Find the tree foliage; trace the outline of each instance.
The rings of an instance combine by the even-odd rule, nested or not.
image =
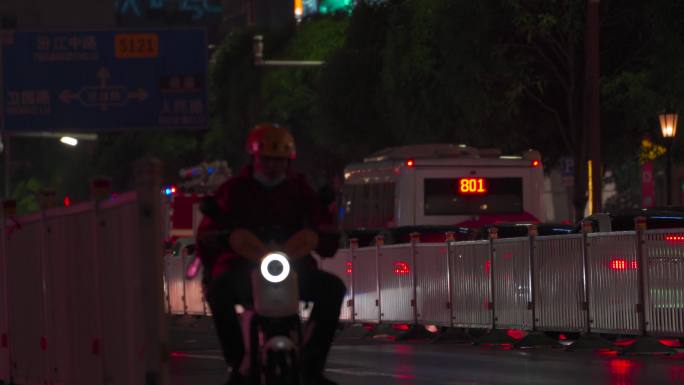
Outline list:
[[[76,175],[111,174],[120,188],[131,186],[130,160],[148,153],[161,157],[167,165],[167,179],[172,180],[177,169],[201,160],[226,159],[234,169],[245,161],[243,146],[248,129],[259,121],[274,120],[291,127],[297,137],[300,168],[321,181],[342,173],[342,167],[386,146],[433,142],[452,142],[484,147],[498,147],[508,153],[533,148],[541,150],[547,169],[561,157],[573,157],[577,165],[586,165],[585,94],[586,0],[360,0],[351,12],[314,17],[280,30],[237,29],[232,32],[219,47],[210,64],[210,129],[206,134],[143,132],[104,136],[90,160],[63,158],[66,169],[78,162],[85,164]],[[684,4],[677,0],[602,0],[601,5],[601,103],[602,148],[605,169],[611,171],[622,198],[610,203],[615,207],[637,204],[639,144],[645,137],[659,143],[657,114],[665,109],[684,111]],[[264,34],[266,59],[325,60],[321,68],[270,68],[253,66],[252,35]],[[70,185],[67,177],[52,177],[59,169],[55,161],[55,172],[37,176],[21,185],[24,190],[51,183]],[[583,173],[578,171],[576,204],[579,211],[586,200]],[[674,159],[683,157],[679,143],[674,143]],[[28,181],[30,175],[20,170],[21,180]]]

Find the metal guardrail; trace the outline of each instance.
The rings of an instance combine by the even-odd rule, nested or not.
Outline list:
[[[580,233],[575,235],[545,236],[536,238],[534,243],[535,251],[535,272],[534,276],[536,283],[535,287],[536,293],[535,303],[536,315],[536,325],[538,330],[549,330],[582,331],[585,326],[583,286],[583,265],[582,258],[584,238]]]
[[[644,257],[648,264],[647,268],[648,274],[646,278],[647,285],[646,298],[648,312],[646,313],[647,321],[647,332],[672,336],[684,336],[684,243],[684,237],[676,232],[661,230],[656,231],[649,231],[645,234],[643,247]]]
[[[151,381],[161,385],[166,384],[166,360],[165,313],[162,305],[161,214],[154,202],[159,197],[161,169],[153,162],[142,162],[137,170],[138,189],[107,201],[93,201],[65,208],[48,209],[29,216],[15,218],[9,214],[0,223],[0,383],[37,384],[142,385]]]
[[[353,240],[350,249],[339,250],[335,258],[322,260],[319,266],[343,279],[348,288],[341,315],[343,321],[362,323],[402,323],[470,328],[512,329],[564,332],[597,332],[618,334],[684,336],[684,229],[562,235],[433,244],[422,244],[415,238],[410,244],[384,245],[381,237],[374,246],[359,248]],[[173,314],[192,314],[188,310],[180,311],[175,298],[170,301]],[[646,262],[645,269],[638,263],[640,252]],[[642,284],[637,277],[642,271],[645,275]],[[170,292],[174,286],[173,279],[169,283]],[[640,295],[642,289],[644,297],[643,304]]]

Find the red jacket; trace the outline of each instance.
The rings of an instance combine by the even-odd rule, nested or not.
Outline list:
[[[306,228],[317,230],[319,221],[320,209],[317,196],[301,174],[290,172],[282,183],[272,188],[265,188],[253,178],[252,166],[247,166],[237,175],[220,186],[214,195],[218,208],[216,215],[212,218],[205,216],[198,229],[197,238],[198,252],[205,268],[210,271],[210,277],[216,277],[232,267],[248,263],[246,259],[238,255],[228,246],[227,241],[230,231],[235,228],[242,228],[250,231],[264,242],[282,243],[299,230]]]

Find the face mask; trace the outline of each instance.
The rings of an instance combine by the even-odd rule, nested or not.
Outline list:
[[[255,171],[253,175],[255,180],[259,182],[263,187],[268,188],[272,188],[278,185],[284,181],[285,179],[285,175],[280,176],[274,179],[269,178],[264,175],[263,174]]]

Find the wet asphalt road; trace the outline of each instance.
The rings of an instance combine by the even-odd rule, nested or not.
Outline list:
[[[665,356],[619,356],[615,351],[595,352],[591,351],[571,352],[556,348],[514,349],[507,347],[485,347],[462,343],[450,343],[434,344],[423,340],[404,343],[381,340],[350,338],[339,338],[333,347],[328,365],[327,376],[343,385],[515,385],[519,384],[562,385],[657,385],[684,384],[684,350],[679,349],[677,354]],[[175,322],[171,329],[171,339],[172,355],[170,365],[171,385],[222,385],[228,377],[211,324],[205,320]]]

